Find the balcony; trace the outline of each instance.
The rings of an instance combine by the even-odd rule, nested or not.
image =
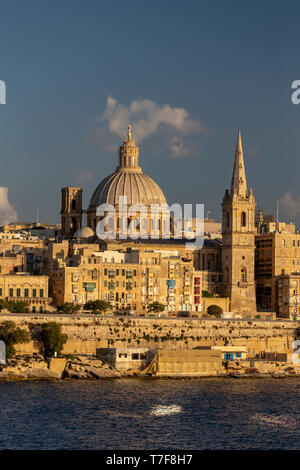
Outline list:
[[[248,283],[246,282],[241,281],[239,282],[238,283],[238,287],[243,288],[247,288],[248,287]]]

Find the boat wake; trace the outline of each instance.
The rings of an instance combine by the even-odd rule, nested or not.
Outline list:
[[[150,414],[154,416],[164,416],[181,413],[182,411],[182,407],[178,405],[160,405],[152,408]]]
[[[296,419],[288,415],[277,415],[254,414],[251,419],[270,426],[279,426],[286,427],[288,428],[297,426],[297,422]]]

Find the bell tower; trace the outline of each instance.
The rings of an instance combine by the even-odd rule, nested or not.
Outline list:
[[[61,191],[61,233],[63,237],[72,237],[76,231],[82,226],[82,188],[78,187],[64,187]]]
[[[241,134],[239,130],[232,178],[230,191],[226,189],[222,204],[222,266],[223,272],[224,294],[230,298],[230,310],[237,313],[251,313],[256,312],[256,301],[254,272],[255,258],[255,236],[256,232],[255,221],[255,201],[252,189],[247,190],[247,186],[242,145]]]

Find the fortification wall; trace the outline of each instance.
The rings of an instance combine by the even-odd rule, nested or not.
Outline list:
[[[261,352],[293,353],[293,342],[297,337],[297,332],[300,327],[300,322],[285,321],[235,320],[211,320],[194,318],[156,319],[120,317],[111,317],[69,316],[57,315],[49,316],[29,314],[19,315],[6,314],[8,315],[0,315],[0,322],[11,319],[18,326],[34,331],[44,322],[54,321],[60,324],[64,333],[69,336],[63,352],[72,354],[76,353],[95,354],[98,348],[111,346],[116,347],[146,347],[176,349],[185,348],[194,348],[198,346],[223,345],[231,341],[231,345],[242,345],[247,347],[249,356],[253,357]],[[21,354],[39,352],[38,345],[33,342],[25,344],[16,345],[17,352]]]

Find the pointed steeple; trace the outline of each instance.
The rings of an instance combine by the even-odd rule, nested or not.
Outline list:
[[[239,129],[235,155],[235,159],[230,192],[232,196],[235,190],[240,197],[246,198],[247,194],[247,184],[246,179],[244,162],[242,144],[241,133]]]

